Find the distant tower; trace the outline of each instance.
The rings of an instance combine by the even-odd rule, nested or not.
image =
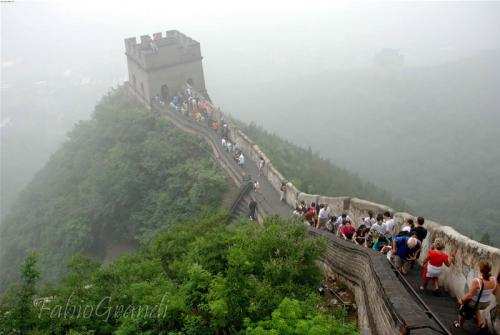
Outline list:
[[[125,39],[125,44],[129,78],[129,85],[138,96],[148,105],[153,97],[160,94],[166,101],[182,89],[186,82],[193,86],[199,92],[206,95],[201,52],[199,43],[176,30],[169,30],[164,37],[161,33],[155,33],[152,38],[148,35],[140,36],[140,44],[135,37]]]

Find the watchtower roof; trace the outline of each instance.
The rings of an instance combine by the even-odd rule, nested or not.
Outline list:
[[[136,37],[125,38],[126,55],[136,62],[145,69],[161,65],[160,63],[166,61],[173,63],[183,62],[201,59],[200,44],[199,42],[182,33],[177,30],[169,30],[164,33],[161,32],[153,33],[152,36],[143,34],[138,42]],[[168,52],[169,57],[165,57]],[[158,56],[162,56],[160,60]]]
[[[136,37],[125,38],[125,43],[127,48],[127,52],[132,49],[136,49],[141,52],[146,53],[151,53],[151,41],[158,47],[169,45],[177,45],[181,47],[185,47],[191,45],[199,45],[199,42],[176,30],[168,30],[165,34],[158,32],[151,35],[141,35],[138,43]]]

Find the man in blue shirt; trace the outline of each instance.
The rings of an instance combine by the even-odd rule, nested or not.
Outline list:
[[[414,256],[417,252],[420,247],[420,242],[416,237],[412,236],[398,236],[393,240],[392,245],[391,254],[391,258],[394,262],[395,267],[403,274],[406,274],[408,271]]]

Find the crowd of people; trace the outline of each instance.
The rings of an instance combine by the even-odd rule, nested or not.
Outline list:
[[[413,268],[419,266],[417,260],[421,258],[422,245],[428,234],[423,217],[417,217],[416,222],[411,218],[407,218],[399,230],[392,213],[388,211],[376,215],[371,211],[357,223],[346,213],[334,214],[327,204],[320,204],[313,202],[308,205],[303,201],[299,201],[292,214],[302,219],[307,224],[318,229],[324,229],[343,239],[385,255],[404,276]],[[175,95],[169,103],[169,107],[172,112],[181,113],[191,118],[196,122],[206,122],[220,137],[221,145],[234,159],[239,166],[243,167],[245,163],[245,158],[237,143],[231,140],[229,126],[220,115],[204,97],[194,93],[188,85],[186,90]],[[459,317],[454,323],[454,327],[461,327],[466,319],[474,319],[478,327],[484,328],[486,323],[482,313],[490,304],[499,288],[500,274],[495,277],[491,275],[492,267],[488,262],[480,261],[478,270],[480,275],[474,279],[467,293],[459,299]],[[446,266],[451,266],[455,257],[455,253],[448,254],[445,250],[445,244],[441,239],[437,238],[432,241],[429,250],[424,257],[420,271],[421,282],[420,291],[425,292],[430,284],[432,292],[436,295],[440,294],[438,279]],[[251,200],[249,206],[249,219],[257,220],[257,204],[256,200]],[[265,164],[264,157],[260,157],[257,163],[258,175],[262,174]],[[285,201],[287,188],[285,181],[280,187],[280,201]],[[258,193],[260,188],[259,183],[256,179],[253,183],[253,190]],[[161,105],[166,105],[158,95],[154,100]]]
[[[401,227],[397,230],[397,225],[392,213],[388,211],[375,215],[372,210],[356,224],[347,213],[333,214],[328,205],[313,202],[308,205],[301,200],[296,206],[293,213],[307,224],[318,229],[325,229],[338,237],[386,255],[393,265],[404,275],[408,274],[409,270],[418,266],[423,243],[428,236],[424,217],[417,217],[416,222],[411,218],[407,218]],[[481,329],[486,327],[486,322],[482,312],[487,308],[494,299],[495,292],[500,289],[500,274],[495,278],[491,273],[492,267],[490,263],[483,261],[478,264],[479,276],[473,280],[469,290],[464,296],[459,299],[459,316],[452,326],[460,328],[466,319],[474,319],[477,325]],[[431,246],[426,254],[420,267],[421,293],[425,292],[430,284],[433,295],[440,296],[440,291],[438,280],[445,267],[451,266],[455,257],[455,252],[451,253],[446,252],[443,240],[437,238],[432,241]],[[283,191],[280,198],[283,199]]]
[[[187,85],[184,91],[177,92],[176,94],[169,98],[168,107],[171,112],[181,113],[182,114],[189,117],[198,122],[206,122],[206,124],[218,131],[219,127],[219,123],[215,115],[217,111],[204,96],[198,93],[193,91],[189,85]],[[162,96],[159,94],[153,97],[153,102],[161,106],[165,106],[166,102]]]
[[[170,98],[168,105],[169,110],[174,113],[179,113],[190,118],[194,121],[200,123],[204,123],[220,136],[222,148],[232,155],[234,160],[239,166],[243,167],[245,163],[245,156],[238,146],[236,142],[230,139],[229,126],[221,116],[220,110],[215,108],[205,97],[192,89],[188,83],[183,91],[178,92]],[[161,106],[167,105],[161,95],[157,95],[153,98],[153,102]]]

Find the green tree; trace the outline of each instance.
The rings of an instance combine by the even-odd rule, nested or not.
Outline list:
[[[323,157],[318,153],[314,153],[310,147],[306,149],[297,146],[253,124],[247,125],[237,122],[244,130],[262,149],[271,160],[273,164],[287,179],[295,184],[301,191],[312,194],[320,194],[328,196],[354,196],[387,205],[399,210],[408,210],[407,204],[391,195],[389,192],[369,182],[366,182],[357,175],[335,165],[329,160]]]
[[[33,306],[36,294],[36,286],[40,277],[40,273],[37,268],[37,257],[35,253],[30,253],[21,266],[20,271],[20,283],[7,292],[0,306],[0,334],[4,331],[6,335],[12,333],[27,334],[33,329],[36,322],[36,316]]]
[[[26,279],[23,291],[23,299],[11,299],[8,304],[2,304],[0,319],[3,325],[22,327],[40,333],[52,333],[147,334],[169,333],[174,334],[223,334],[244,332],[247,328],[250,334],[266,332],[276,333],[279,324],[285,324],[290,334],[353,334],[355,327],[346,321],[343,314],[316,308],[320,305],[316,289],[322,278],[316,263],[325,248],[324,240],[310,237],[302,223],[270,217],[261,225],[246,221],[228,225],[228,214],[215,212],[170,225],[137,252],[123,256],[110,264],[102,266],[85,257],[75,255],[69,265],[69,272],[58,285],[40,291],[44,303],[29,308],[30,312],[22,315],[36,315],[37,317],[22,318],[19,313],[34,296],[32,286],[39,273],[33,271],[32,257],[27,259],[23,272]],[[87,307],[94,312],[86,313],[81,309]]]
[[[81,122],[69,133],[68,139],[27,187],[0,227],[0,266],[2,273],[0,280],[0,291],[16,279],[16,269],[26,255],[27,250],[34,249],[40,253],[39,261],[41,268],[46,269],[42,281],[52,281],[61,277],[66,270],[64,266],[75,253],[88,253],[102,260],[106,255],[106,247],[118,243],[148,241],[159,231],[170,224],[218,207],[226,188],[226,179],[217,164],[210,157],[206,145],[193,136],[184,133],[165,120],[154,116],[142,106],[132,103],[123,90],[115,90],[106,95],[96,107],[92,119]]]
[[[268,334],[293,335],[327,335],[331,334],[340,335],[352,335],[357,334],[355,327],[351,324],[336,319],[325,313],[318,313],[311,301],[301,301],[294,299],[284,298],[276,310],[273,311],[271,319],[254,323],[248,323],[246,331],[246,335],[264,335]]]

